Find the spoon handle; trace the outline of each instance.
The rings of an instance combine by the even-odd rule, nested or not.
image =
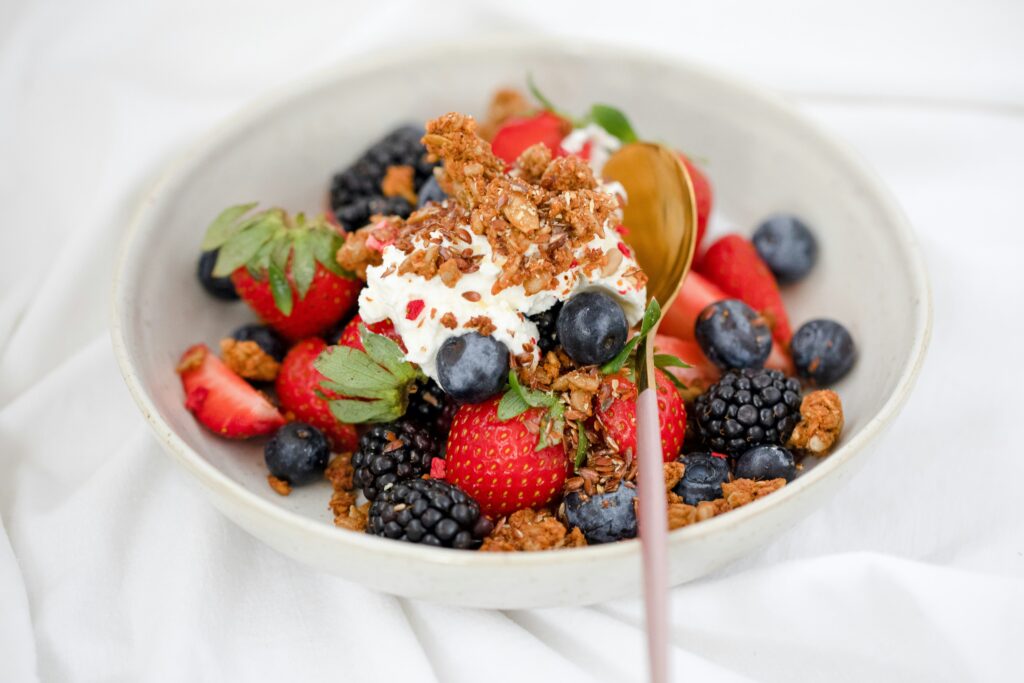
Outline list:
[[[653,353],[653,343],[648,343],[644,356],[645,372],[648,386],[641,391],[637,400],[637,434],[639,501],[639,526],[643,563],[645,609],[650,679],[651,683],[668,683],[667,643],[668,635],[668,576],[666,500]]]

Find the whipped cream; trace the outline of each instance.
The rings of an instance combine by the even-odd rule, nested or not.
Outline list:
[[[609,133],[602,127],[593,122],[583,127],[575,129],[561,141],[561,147],[568,153],[583,156],[587,159],[596,177],[600,178],[605,164],[612,154],[621,147],[621,141]],[[589,145],[589,154],[584,156],[583,151]]]
[[[581,255],[585,249],[617,250],[624,255],[616,267],[606,274],[596,271],[588,278],[578,266],[556,275],[557,286],[528,296],[522,285],[508,287],[494,295],[490,290],[500,275],[504,257],[495,254],[485,236],[473,234],[469,249],[483,257],[476,272],[463,274],[454,287],[449,287],[438,277],[427,279],[415,273],[398,274],[397,269],[407,255],[391,244],[383,249],[383,264],[367,268],[367,284],[359,298],[359,314],[368,324],[389,318],[406,346],[408,360],[418,364],[426,375],[437,380],[435,357],[446,339],[472,331],[464,326],[474,317],[487,316],[495,326],[492,336],[506,345],[513,356],[525,353],[528,345],[532,345],[529,353],[537,357],[538,328],[526,317],[542,312],[582,290],[600,289],[614,296],[622,307],[631,327],[642,319],[646,298],[646,286],[638,286],[625,274],[637,265],[613,225],[604,225],[604,237],[596,237],[576,252]],[[439,238],[441,233],[417,236],[415,246],[422,249],[430,237]],[[440,321],[448,312],[456,320],[455,328],[448,328]],[[461,241],[457,246],[460,250],[468,247]]]

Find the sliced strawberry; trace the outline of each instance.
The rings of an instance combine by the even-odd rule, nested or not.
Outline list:
[[[670,307],[664,313],[659,329],[662,333],[685,340],[694,339],[694,328],[697,316],[707,305],[729,298],[727,294],[697,272],[691,271],[687,275],[677,296]]]
[[[713,192],[709,181],[702,171],[684,155],[680,153],[680,157],[690,176],[694,191],[697,213],[698,226],[695,253],[700,253],[702,242],[706,233],[709,217],[711,213],[713,201]]]
[[[492,517],[509,514],[523,508],[536,508],[547,504],[560,494],[571,466],[561,443],[537,450],[539,424],[543,411],[535,407],[507,421],[501,421],[497,415],[499,396],[482,403],[462,405],[455,416],[449,434],[445,459],[445,480],[458,486],[478,502],[483,513]]]
[[[270,434],[286,422],[281,414],[264,396],[231,370],[203,343],[191,347],[184,353],[177,369],[180,374],[186,397],[185,405],[194,415],[198,421],[212,431],[227,438],[242,439]]]
[[[254,279],[246,267],[238,268],[232,275],[232,280],[240,296],[245,300],[261,319],[291,341],[298,340],[322,332],[340,320],[356,302],[362,286],[362,281],[336,275],[317,263],[315,275],[306,296],[300,299],[293,288],[293,308],[290,315],[285,315],[276,305],[268,280]]]
[[[686,409],[682,398],[674,385],[660,370],[656,375],[657,395],[663,461],[668,462],[678,457],[684,439],[686,426]],[[635,455],[637,447],[636,424],[636,387],[624,376],[615,377],[619,383],[618,391],[625,396],[611,402],[605,410],[598,406],[597,415],[608,433],[618,445],[620,454],[631,450]]]
[[[765,367],[779,370],[788,376],[795,376],[796,372],[793,362],[787,350],[782,347],[782,345],[776,339],[773,343],[771,351],[765,362]]]
[[[716,285],[731,298],[738,298],[767,317],[776,340],[787,346],[792,334],[788,318],[774,276],[748,240],[738,235],[726,235],[711,245],[697,265],[699,272]]]
[[[537,115],[527,118],[514,118],[503,124],[495,134],[491,142],[493,153],[510,165],[513,164],[523,151],[534,144],[543,143],[554,153],[560,153],[560,143],[571,128],[571,123],[549,111],[543,111]]]
[[[364,323],[357,313],[344,328],[338,341],[339,345],[350,347],[361,351],[365,351],[359,332],[359,325]],[[396,342],[405,350],[404,344],[390,320],[386,319],[375,323],[366,324],[367,329],[371,332],[384,336]]]
[[[705,355],[695,340],[691,339],[685,340],[662,334],[658,334],[655,339],[655,349],[656,353],[670,354],[682,360],[692,367],[687,368],[673,367],[666,367],[665,371],[671,373],[685,385],[686,389],[680,392],[686,401],[692,400],[705,391],[720,378],[721,372]]]
[[[307,423],[321,430],[331,443],[333,450],[337,452],[351,452],[358,446],[358,437],[355,427],[341,422],[334,417],[326,400],[317,394],[321,393],[329,398],[339,398],[336,394],[322,389],[319,384],[325,379],[313,365],[319,355],[327,346],[325,341],[316,336],[299,342],[289,351],[282,363],[275,386],[282,408],[293,415],[295,420]]]

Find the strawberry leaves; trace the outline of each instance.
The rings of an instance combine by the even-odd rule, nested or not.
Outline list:
[[[646,338],[661,316],[661,309],[656,299],[652,299],[649,304],[644,314],[638,334],[628,341],[617,355],[601,367],[601,372],[606,375],[618,372],[628,363],[630,368],[635,370],[636,364],[636,350],[639,344]]]
[[[583,117],[573,117],[558,109],[540,90],[533,79],[532,74],[527,75],[527,84],[530,92],[543,108],[572,122],[574,128],[583,127],[592,123],[596,124],[625,144],[636,142],[639,138],[627,117],[620,109],[607,104],[595,103]]]
[[[304,299],[311,287],[318,265],[338,276],[355,278],[336,263],[335,256],[343,241],[343,236],[321,216],[310,221],[301,213],[292,218],[282,209],[274,208],[253,214],[249,214],[257,203],[248,203],[227,208],[209,225],[201,246],[203,250],[220,249],[213,272],[216,277],[228,276],[239,268],[246,267],[256,280],[267,280],[277,309],[286,316],[290,316],[294,306],[293,289],[300,300]]]
[[[562,442],[565,406],[554,392],[544,392],[524,387],[519,382],[516,374],[513,370],[509,375],[509,388],[499,401],[497,415],[499,420],[506,421],[516,418],[531,408],[541,408],[545,410],[540,423],[540,431],[536,450],[542,450],[551,445]]]
[[[417,367],[405,360],[401,348],[392,340],[369,331],[365,325],[359,325],[359,332],[365,351],[343,346],[330,347],[320,354],[313,366],[327,379],[321,385],[322,389],[341,395],[345,398],[327,398],[331,412],[338,420],[350,424],[370,422],[387,422],[397,419],[405,413],[412,384],[425,378]]]

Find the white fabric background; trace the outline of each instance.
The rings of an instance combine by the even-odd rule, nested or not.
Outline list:
[[[800,108],[864,155],[896,192],[924,244],[935,295],[935,334],[917,390],[870,462],[838,495],[764,551],[672,593],[673,663],[677,680],[854,681],[1020,680],[1024,621],[1024,466],[1020,435],[1022,254],[1021,190],[1024,179],[1024,5],[1018,2],[847,1],[653,3],[460,2],[281,2],[2,0],[0,8],[0,605],[0,681],[481,681],[638,681],[644,677],[640,605],[633,599],[582,609],[489,612],[450,608],[391,598],[307,569],[258,543],[221,517],[160,451],[121,383],[106,332],[111,270],[127,216],[138,194],[181,145],[267,89],[359,53],[405,42],[455,41],[468,32],[526,32],[568,41],[579,35],[653,47],[724,68],[789,94]]]

